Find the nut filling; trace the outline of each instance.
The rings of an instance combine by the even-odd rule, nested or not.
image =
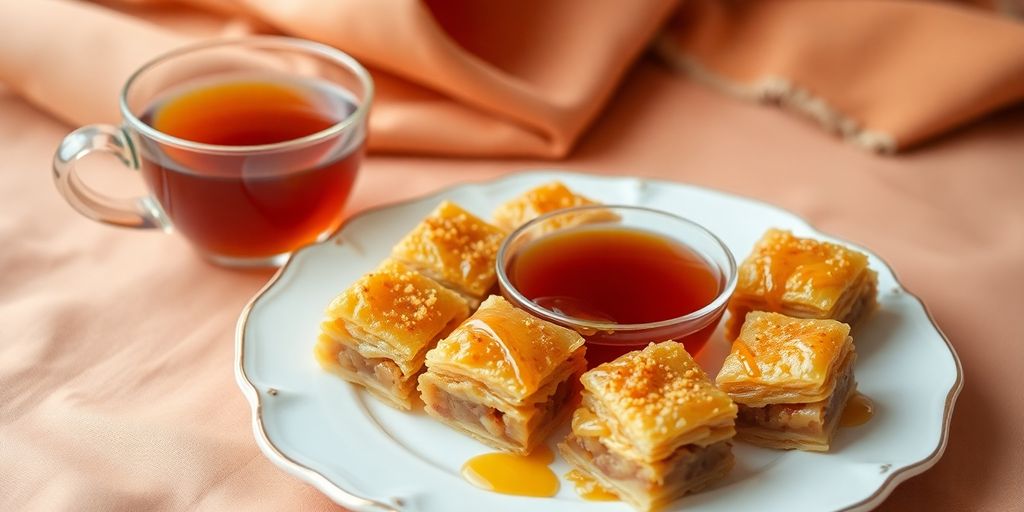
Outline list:
[[[520,442],[522,427],[512,424],[502,411],[483,404],[472,402],[458,397],[436,387],[430,387],[434,392],[432,397],[425,399],[431,409],[438,414],[446,418],[453,419],[470,428],[474,425],[479,425],[490,435]],[[551,421],[565,405],[570,398],[571,382],[567,380],[558,385],[555,391],[548,400],[539,403],[538,407],[542,408],[541,415],[531,420],[541,424]]]
[[[855,381],[853,377],[853,363],[847,363],[843,372],[837,379],[834,391],[828,399],[811,403],[775,404],[762,407],[754,407],[738,404],[737,427],[761,427],[774,430],[818,436],[825,433],[842,413],[842,409],[849,395],[855,387]]]
[[[731,457],[731,447],[727,441],[721,441],[705,447],[694,445],[685,445],[677,449],[669,458],[649,465],[641,464],[621,456],[610,450],[601,443],[597,437],[580,437],[573,435],[566,441],[580,451],[585,451],[591,458],[593,465],[608,477],[617,480],[632,480],[651,489],[671,484],[678,481],[688,481],[707,473],[722,464],[724,460]]]
[[[414,381],[413,379],[405,380],[399,367],[392,360],[384,358],[365,358],[352,348],[341,344],[337,359],[343,369],[356,374],[370,381],[379,384],[384,390],[400,390],[408,391]]]

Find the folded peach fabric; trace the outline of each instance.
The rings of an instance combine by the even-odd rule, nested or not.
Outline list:
[[[34,103],[71,123],[117,120],[116,100],[120,85],[135,68],[156,54],[197,37],[249,33],[280,33],[321,41],[346,51],[371,68],[379,90],[371,121],[370,149],[375,151],[500,156],[563,157],[610,96],[623,74],[648,44],[673,8],[673,0],[638,0],[630,3],[627,15],[619,11],[620,4],[606,3],[601,9],[586,0],[473,1],[363,0],[203,0],[184,2],[138,0],[106,3],[104,7],[58,0],[0,1],[0,79]],[[202,26],[185,34],[190,19]],[[172,30],[161,26],[166,20],[175,24]]]
[[[864,1],[743,1],[695,0],[685,4],[659,39],[658,50],[673,65],[712,86],[738,96],[777,104],[804,113],[855,144],[878,151],[892,151],[909,147],[1001,107],[1024,99],[1024,24],[978,8],[951,3],[878,0]]]
[[[133,69],[160,52],[199,38],[252,33],[279,33],[321,41],[349,52],[370,68],[379,86],[369,145],[373,151],[473,156],[564,157],[611,96],[626,71],[653,40],[674,65],[722,89],[743,96],[783,103],[811,115],[842,135],[874,150],[892,150],[909,146],[1024,97],[1024,26],[974,6],[928,2],[718,1],[635,0],[631,2],[574,0],[335,0],[109,0],[93,5],[65,0],[0,1],[0,80],[36,105],[71,124],[117,120],[117,90]],[[666,33],[655,36],[671,17]]]

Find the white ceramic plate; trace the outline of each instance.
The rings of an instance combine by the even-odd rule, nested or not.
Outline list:
[[[350,219],[332,240],[300,249],[241,313],[236,333],[237,381],[252,407],[254,433],[259,446],[268,458],[286,471],[318,488],[338,503],[353,510],[464,511],[626,511],[630,508],[620,502],[589,502],[579,499],[568,482],[554,498],[523,498],[491,493],[473,487],[459,476],[460,467],[469,457],[492,450],[429,419],[423,412],[401,414],[317,367],[312,351],[325,306],[338,293],[386,256],[393,245],[442,199],[450,199],[486,219],[498,203],[543,182],[558,179],[580,193],[609,204],[638,204],[670,211],[700,223],[718,235],[741,260],[767,227],[782,227],[801,235],[832,240],[794,215],[767,204],[706,189],[674,183],[623,177],[601,177],[559,172],[529,172],[484,183],[462,185],[419,199],[369,211]],[[782,452],[735,444],[736,466],[726,480],[700,493],[682,499],[669,508],[697,511],[772,510],[866,510],[880,503],[898,483],[931,467],[944,452],[953,405],[962,383],[960,364],[956,355],[919,300],[902,288],[885,262],[867,251],[879,277],[879,309],[854,329],[858,352],[856,374],[860,390],[875,400],[876,414],[867,425],[839,430],[830,453]],[[713,376],[728,349],[719,329],[698,359]],[[561,476],[569,469],[559,458],[552,469]],[[548,441],[563,437],[565,429]]]

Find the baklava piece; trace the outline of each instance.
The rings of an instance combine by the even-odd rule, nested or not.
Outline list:
[[[453,428],[496,448],[519,454],[528,454],[556,426],[567,416],[578,396],[578,377],[585,369],[583,338],[576,332],[533,317],[498,296],[492,296],[485,300],[477,311],[426,355],[427,371],[419,377],[419,388],[427,413]]]
[[[730,318],[726,325],[728,338],[734,340],[747,313],[753,311],[775,312],[798,318],[819,319],[832,319],[852,325],[876,304],[877,274],[868,267],[868,259],[865,254],[834,243],[796,237],[787,230],[769,229],[757,243],[752,252],[739,267],[737,286],[729,304]]]
[[[737,438],[757,445],[771,448],[827,451],[847,401],[856,389],[853,368],[856,356],[849,326],[838,321],[798,319],[775,313],[753,312],[747,315],[740,334],[716,379],[718,386],[738,404]]]
[[[734,422],[738,409],[727,395],[715,387],[679,342],[666,341],[626,354],[611,362],[600,365],[582,375],[583,394],[582,405],[573,414],[571,434],[558,446],[566,460],[578,470],[591,477],[639,510],[650,510],[703,487],[727,474],[734,462],[730,440],[735,435]]]
[[[474,309],[496,283],[495,261],[499,247],[506,233],[502,230],[482,220],[453,203],[444,201],[393,248],[392,257],[426,276],[463,295]]]
[[[497,208],[492,216],[496,225],[506,230],[511,231],[531,220],[551,212],[572,207],[601,204],[596,201],[575,193],[558,181],[553,181],[534,188],[504,203]],[[561,216],[545,224],[536,234],[541,235],[558,229],[595,222],[618,220],[618,216],[607,209],[596,209],[565,216]]]
[[[400,409],[409,410],[417,376],[422,370],[426,352],[468,316],[468,306],[462,297],[396,261],[386,259],[377,269],[363,276],[330,303],[315,349],[315,356],[323,368],[365,388],[386,403]]]

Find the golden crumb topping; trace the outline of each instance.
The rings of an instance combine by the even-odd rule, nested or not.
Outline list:
[[[461,297],[396,261],[387,259],[375,270],[366,274],[336,298],[328,308],[328,316],[353,324],[363,331],[413,354],[440,335],[447,325],[454,320],[460,320],[468,314],[468,307]]]
[[[747,315],[738,338],[734,343],[717,379],[718,384],[728,391],[737,387],[776,386],[791,389],[805,388],[814,393],[828,395],[832,390],[818,391],[833,381],[835,373],[852,347],[849,325],[833,320],[814,320],[793,318],[778,313],[752,312]]]
[[[736,407],[725,393],[716,388],[705,373],[678,342],[667,341],[649,345],[644,350],[631,352],[609,363],[603,364],[585,373],[581,380],[585,388],[601,406],[602,411],[614,418],[612,422],[628,437],[635,439],[648,439],[655,443],[665,442],[704,426],[721,425],[724,418],[730,426],[736,413]]]
[[[498,250],[505,235],[504,231],[485,222],[453,203],[444,201],[394,247],[392,256],[426,274],[466,294],[479,297],[486,293],[495,282],[495,262]]]
[[[837,305],[842,294],[859,283],[858,279],[867,268],[868,260],[865,254],[837,244],[806,238],[798,238],[787,230],[769,229],[755,246],[752,252],[740,266],[736,294],[736,298],[750,300],[756,297],[765,303],[768,309],[778,309],[781,303],[803,303],[827,312]]]
[[[524,193],[501,205],[495,210],[493,217],[498,225],[506,229],[511,230],[541,215],[558,210],[579,206],[597,204],[597,202],[573,192],[561,182],[553,181],[539,186]]]
[[[571,207],[592,204],[596,202],[574,193],[562,183],[558,181],[554,181],[549,183],[541,185],[525,193],[523,197],[523,203],[527,205],[537,214],[541,214],[557,210]]]
[[[522,399],[530,395],[544,384],[545,380],[582,349],[585,340],[576,332],[533,317],[524,311],[513,306],[500,296],[489,296],[473,315],[458,327],[427,354],[427,366],[432,369],[441,368],[474,378],[499,395]]]

